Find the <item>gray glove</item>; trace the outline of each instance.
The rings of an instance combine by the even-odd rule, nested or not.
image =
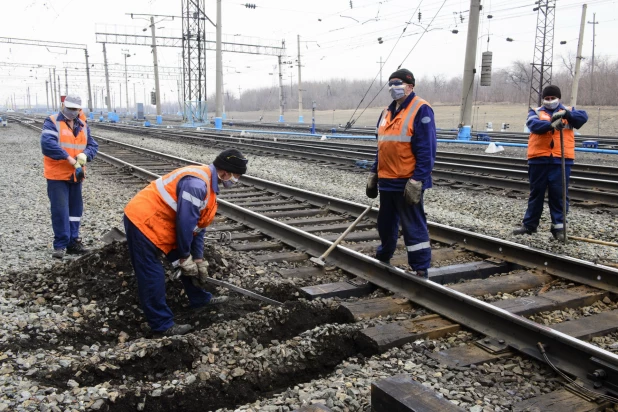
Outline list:
[[[556,120],[558,119],[567,118],[566,110],[562,110],[557,112],[556,112],[553,114],[551,119],[552,123]]]
[[[562,122],[562,118],[560,117],[559,117],[551,123],[552,128],[556,129],[557,130],[563,129],[565,126],[566,125]]]
[[[378,181],[378,177],[377,173],[369,173],[367,181],[366,189],[366,193],[367,197],[374,199],[378,196],[378,189],[377,185]]]
[[[422,182],[413,180],[414,179],[409,179],[405,187],[404,193],[404,197],[407,204],[414,205],[419,203],[421,199],[422,189]]]
[[[187,276],[193,277],[198,276],[199,272],[198,270],[198,266],[196,264],[193,260],[191,256],[190,256],[183,261],[179,266],[182,272],[182,275]]]

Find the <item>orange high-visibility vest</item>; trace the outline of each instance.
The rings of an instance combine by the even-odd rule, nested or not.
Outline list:
[[[166,254],[177,247],[176,238],[177,188],[178,183],[183,177],[190,176],[200,178],[207,184],[206,198],[200,200],[192,199],[192,201],[199,201],[200,215],[194,231],[194,236],[208,226],[213,220],[217,211],[216,195],[212,189],[210,168],[206,166],[189,166],[174,170],[152,182],[135,196],[126,206],[124,212],[131,222],[154,244]]]
[[[416,95],[410,102],[406,108],[398,113],[395,118],[391,119],[391,112],[387,109],[384,110],[378,129],[378,177],[387,179],[404,178],[410,178],[414,172],[416,161],[415,157],[412,152],[411,143],[411,138],[414,133],[414,120],[419,109],[424,105],[430,104]]]
[[[553,129],[543,134],[530,133],[527,154],[528,159],[540,157],[547,157],[551,156],[561,158],[560,131]],[[565,154],[565,158],[570,159],[575,159],[575,141],[573,129],[563,117],[562,121],[565,126],[563,130],[563,134]],[[540,107],[535,110],[540,120],[551,121],[551,115]],[[570,107],[566,110],[572,110]]]
[[[73,130],[63,121],[58,122],[56,115],[51,115],[50,118],[56,127],[56,131],[58,139],[59,146],[67,152],[70,156],[74,158],[85,150],[87,145],[87,139],[86,126],[83,127],[78,135],[74,137]],[[75,174],[75,169],[66,159],[60,160],[56,160],[44,155],[44,178],[52,180],[71,180],[76,181]],[[49,134],[50,130],[45,132]],[[82,167],[84,171],[87,169]]]

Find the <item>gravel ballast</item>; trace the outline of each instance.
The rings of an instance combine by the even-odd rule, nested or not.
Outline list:
[[[582,242],[569,242],[566,246],[551,237],[549,211],[546,204],[538,232],[530,236],[512,236],[511,231],[519,225],[527,207],[527,196],[523,194],[517,198],[506,198],[500,190],[474,191],[435,186],[425,194],[425,209],[428,220],[461,228],[557,253],[601,263],[618,264],[618,249],[611,247]],[[369,205],[370,201],[365,195],[366,174],[348,172],[308,163],[265,156],[248,155],[250,175]],[[573,207],[570,211],[569,235],[587,237],[610,242],[618,242],[618,215],[601,210]],[[198,149],[193,145],[154,139],[94,128],[95,134],[142,147],[173,154],[188,159],[210,163],[222,149],[202,147]]]
[[[1,241],[0,335],[8,338],[0,348],[0,411],[162,410],[170,394],[191,393],[204,403],[205,396],[222,403],[238,394],[246,396],[245,385],[256,378],[275,383],[289,377],[286,390],[277,389],[265,398],[218,408],[222,411],[291,411],[304,404],[323,403],[336,411],[370,411],[370,382],[399,373],[409,373],[453,403],[473,412],[510,410],[516,402],[560,388],[554,374],[545,365],[516,356],[473,367],[452,370],[442,367],[426,355],[455,346],[470,344],[477,336],[464,330],[440,339],[422,339],[379,355],[357,356],[351,342],[358,329],[426,314],[422,308],[392,317],[351,324],[337,323],[333,314],[337,301],[294,302],[281,308],[254,309],[239,318],[226,318],[220,310],[201,316],[202,329],[183,337],[152,339],[139,327],[140,315],[130,269],[108,264],[107,259],[75,261],[66,266],[50,259],[52,232],[37,132],[13,125],[0,131],[4,149],[0,155],[10,181],[1,187],[4,198],[15,202],[9,217],[3,215]],[[249,156],[251,175],[365,203],[363,174],[343,172],[313,165],[269,157]],[[100,237],[112,227],[121,227],[122,209],[136,190],[121,185],[91,166],[84,188],[85,210],[81,235],[91,247],[101,246]],[[462,219],[478,208],[497,215],[496,222],[483,223],[482,212],[464,221],[467,229],[506,231],[509,223],[499,215],[498,204],[526,206],[522,200],[501,198],[497,195],[438,188],[427,193],[428,216],[434,221],[449,212],[452,219]],[[116,139],[208,163],[220,152],[220,148],[195,150],[195,146],[127,136]],[[221,252],[236,275],[272,277],[270,268],[255,268],[240,253]],[[100,267],[105,269],[106,282],[116,285],[121,292],[103,287],[96,300],[90,294],[93,290],[76,286],[75,281],[93,282],[92,275]],[[298,315],[311,312],[321,326],[298,331],[291,327],[298,324]],[[17,159],[28,159],[24,167],[10,169]],[[615,345],[614,335],[603,340],[603,347]],[[88,328],[96,319],[98,330]],[[118,311],[118,296],[125,306]],[[212,410],[202,402],[199,410]],[[185,401],[182,395],[171,402]],[[536,242],[538,235],[528,238]]]

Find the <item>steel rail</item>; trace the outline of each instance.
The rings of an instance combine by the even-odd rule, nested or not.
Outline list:
[[[529,191],[529,184],[527,171],[502,168],[436,161],[432,175],[437,178],[520,191],[525,193]],[[277,142],[265,143],[261,141],[257,144],[243,142],[242,138],[216,136],[216,141],[224,140],[233,142],[240,148],[255,150],[260,152],[307,158],[313,160],[348,166],[354,166],[358,159],[370,161],[375,159],[375,154],[366,154],[333,149],[328,151],[339,155],[324,154],[307,151],[298,145],[289,145]],[[569,194],[572,199],[583,201],[592,201],[610,205],[618,205],[618,182],[604,179],[593,179],[575,176],[571,176]],[[173,137],[174,141],[179,137],[178,133],[157,130],[150,133]],[[587,189],[583,187],[591,187],[611,191],[609,192]],[[191,136],[188,138],[204,140],[206,137]],[[289,149],[271,146],[295,147],[295,149]]]
[[[561,370],[579,378],[587,384],[598,389],[618,386],[614,370],[618,365],[618,356],[588,343],[572,337],[441,285],[415,276],[398,268],[383,263],[370,257],[338,245],[329,256],[329,261],[345,271],[362,278],[376,285],[404,296],[422,306],[484,335],[503,340],[512,348],[543,362],[543,358],[537,348],[537,341],[545,346],[549,359]],[[327,240],[236,205],[223,199],[218,199],[220,213],[307,253],[319,257],[333,243]],[[612,274],[614,283],[618,277],[618,271],[576,259],[555,255],[513,243],[430,222],[432,235],[439,231],[439,236],[446,240],[462,241],[469,248],[472,244],[479,250],[498,247],[498,253],[507,256],[505,246],[509,247],[508,251],[517,250],[528,257],[539,255],[544,259],[563,262],[562,270],[568,266],[570,272],[577,271],[584,265]],[[339,207],[345,207],[354,214],[360,214],[367,206],[331,197],[325,197],[331,203],[337,203]],[[151,179],[157,175],[112,157],[116,163],[143,173]],[[593,378],[595,372],[604,367],[608,370],[604,381]],[[280,185],[260,179],[243,176],[263,185],[267,184],[271,187]],[[301,189],[296,195],[310,195],[315,198],[321,195]],[[556,269],[548,261],[545,265],[548,273]],[[155,152],[133,146],[141,151],[151,154]],[[186,159],[169,156],[179,163]],[[113,142],[128,148],[132,146],[117,142]],[[279,187],[289,192],[293,187]],[[373,209],[371,213],[375,216],[377,209]]]
[[[618,294],[618,270],[610,267],[575,258],[556,254],[516,243],[429,221],[430,236],[433,240],[448,244],[457,244],[474,252],[543,271],[551,275],[568,279],[572,281],[612,292]],[[325,207],[335,212],[357,216],[365,210],[366,205],[259,178],[249,175],[243,175],[241,182],[245,185],[291,197],[317,207]],[[105,138],[99,138],[99,140],[150,155],[160,157],[179,163],[198,165],[202,163],[120,142]],[[378,209],[374,207],[367,217],[376,222]]]

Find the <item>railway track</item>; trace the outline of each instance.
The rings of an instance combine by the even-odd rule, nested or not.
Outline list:
[[[343,170],[362,172],[371,165],[375,157],[375,148],[366,145],[316,142],[300,142],[287,139],[273,141],[272,139],[224,136],[220,134],[195,131],[156,129],[118,125],[96,124],[96,127],[138,134],[142,134],[163,139],[188,141],[200,145],[212,146],[232,144],[248,153],[263,155],[281,156],[332,165]],[[529,192],[526,160],[446,152],[438,152],[437,158],[432,175],[437,185],[454,185],[459,188],[461,184],[469,185],[473,188],[480,186],[514,191],[524,194]],[[614,167],[585,164],[574,164],[568,195],[574,203],[586,206],[618,206],[618,168]]]
[[[334,269],[324,272],[308,264],[308,257],[321,255],[336,237],[366,206],[244,175],[240,186],[222,193],[219,199],[219,218],[210,231],[232,231],[234,241],[230,249],[241,254],[250,254],[260,267],[271,268],[275,265],[282,278],[301,277],[300,289],[273,288],[255,282],[249,285],[277,300],[294,300],[296,292],[309,299],[321,297],[362,297],[357,301],[344,301],[341,306],[349,318],[361,322],[363,317],[393,315],[402,312],[402,306],[389,298],[373,299],[368,296],[376,286],[397,294],[435,313],[404,321],[394,320],[360,330],[354,339],[357,345],[372,352],[382,352],[427,336],[439,337],[456,330],[460,325],[473,331],[480,337],[475,344],[467,345],[465,357],[455,348],[434,357],[436,361],[462,367],[484,362],[495,362],[514,351],[546,362],[536,343],[542,342],[550,361],[563,371],[604,393],[614,394],[618,384],[618,357],[584,341],[618,329],[615,311],[600,312],[597,318],[581,318],[548,327],[526,318],[543,311],[585,306],[614,295],[618,289],[618,270],[534,249],[517,244],[430,222],[430,233],[436,261],[430,271],[430,281],[421,280],[396,266],[405,264],[405,252],[399,249],[390,266],[368,257],[375,247],[377,235],[373,229],[377,213],[375,209],[348,238],[344,246],[336,248],[327,261]],[[95,166],[112,179],[139,186],[177,167],[198,163],[102,138],[98,158],[110,166],[96,162]],[[394,381],[375,382],[376,399],[397,397],[388,388]],[[497,295],[512,294],[522,290],[528,291],[513,299],[495,299]],[[552,410],[564,410],[564,406],[556,401]],[[413,382],[399,383],[410,388],[415,387]],[[329,283],[316,283],[317,279],[328,279]],[[463,263],[451,264],[460,257]],[[340,361],[352,354],[345,352]],[[606,399],[598,398],[599,404],[604,404]]]

